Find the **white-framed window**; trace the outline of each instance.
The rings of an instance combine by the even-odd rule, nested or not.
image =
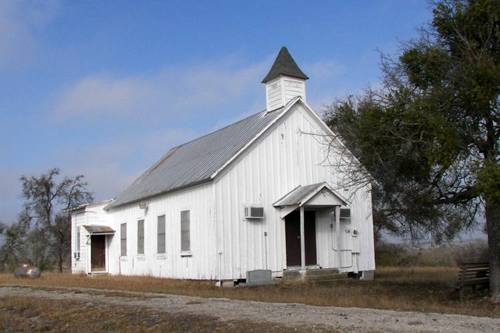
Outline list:
[[[78,226],[77,225],[76,232],[76,252],[80,252],[80,249],[81,245],[80,243],[81,239],[80,241],[81,236],[80,229],[82,227]]]
[[[120,226],[120,234],[121,256],[127,256],[127,225],[126,223],[122,223]]]
[[[165,219],[165,215],[162,215],[157,217],[157,253],[160,254],[164,254],[166,251],[166,232]]]
[[[73,254],[73,258],[78,261],[80,258],[80,250],[81,242],[80,238],[81,238],[80,230],[80,226],[77,226],[76,228],[75,237],[75,241],[74,245],[75,245]]]
[[[181,224],[181,253],[189,253],[191,249],[190,234],[190,210],[184,210],[180,212]]]
[[[137,254],[142,255],[144,254],[144,220],[140,219],[142,220],[138,220],[137,229]]]

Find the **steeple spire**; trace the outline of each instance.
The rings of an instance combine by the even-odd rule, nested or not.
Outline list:
[[[261,82],[265,84],[266,92],[266,110],[271,111],[277,109],[286,105],[291,100],[296,97],[300,97],[305,101],[306,97],[305,82],[308,78],[298,66],[288,51],[286,47],[282,47],[269,72]]]
[[[300,69],[290,54],[286,47],[282,47],[279,52],[270,70],[261,83],[266,83],[282,75],[300,79],[307,80],[308,76]]]

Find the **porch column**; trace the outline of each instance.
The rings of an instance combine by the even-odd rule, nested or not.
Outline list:
[[[339,269],[341,266],[341,250],[340,243],[341,239],[340,226],[340,206],[335,206],[335,228],[336,234],[335,236],[336,240],[336,244],[337,258],[337,265]]]
[[[300,239],[301,259],[301,271],[305,272],[306,267],[305,246],[305,238],[304,217],[304,208],[302,205],[300,208]]]

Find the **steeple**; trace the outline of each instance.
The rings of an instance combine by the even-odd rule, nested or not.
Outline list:
[[[262,81],[262,83],[266,83],[282,75],[300,79],[307,80],[308,78],[298,66],[290,54],[286,47],[282,47],[279,52],[269,72]]]
[[[305,82],[308,78],[298,66],[290,54],[286,47],[282,47],[279,52],[270,70],[261,82],[265,84],[266,90],[266,109],[269,111],[282,107],[289,101],[295,97],[299,96],[305,100]]]

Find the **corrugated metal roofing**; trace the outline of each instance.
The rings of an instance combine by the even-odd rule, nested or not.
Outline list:
[[[112,228],[108,226],[96,225],[84,225],[84,228],[92,235],[100,235],[113,234],[116,232]]]
[[[302,205],[308,202],[312,198],[309,196],[315,196],[317,192],[318,194],[324,187],[330,192],[338,199],[341,204],[346,205],[348,204],[348,201],[341,195],[329,186],[327,182],[318,183],[302,186],[298,186],[288,193],[283,197],[273,204],[273,206],[278,207],[289,206]]]
[[[248,143],[262,130],[282,113],[285,108],[281,108],[271,112],[260,112],[216,131],[189,142],[170,149],[167,154],[139,177],[109,205],[105,209],[114,208],[129,203],[138,201],[178,189],[202,183],[210,180],[211,175],[215,172]]]
[[[319,183],[302,186],[298,186],[275,203],[274,206],[278,207],[281,206],[285,206],[300,205],[301,201],[310,195],[314,192],[318,190],[318,188],[326,186],[326,182],[321,182],[323,183]]]

